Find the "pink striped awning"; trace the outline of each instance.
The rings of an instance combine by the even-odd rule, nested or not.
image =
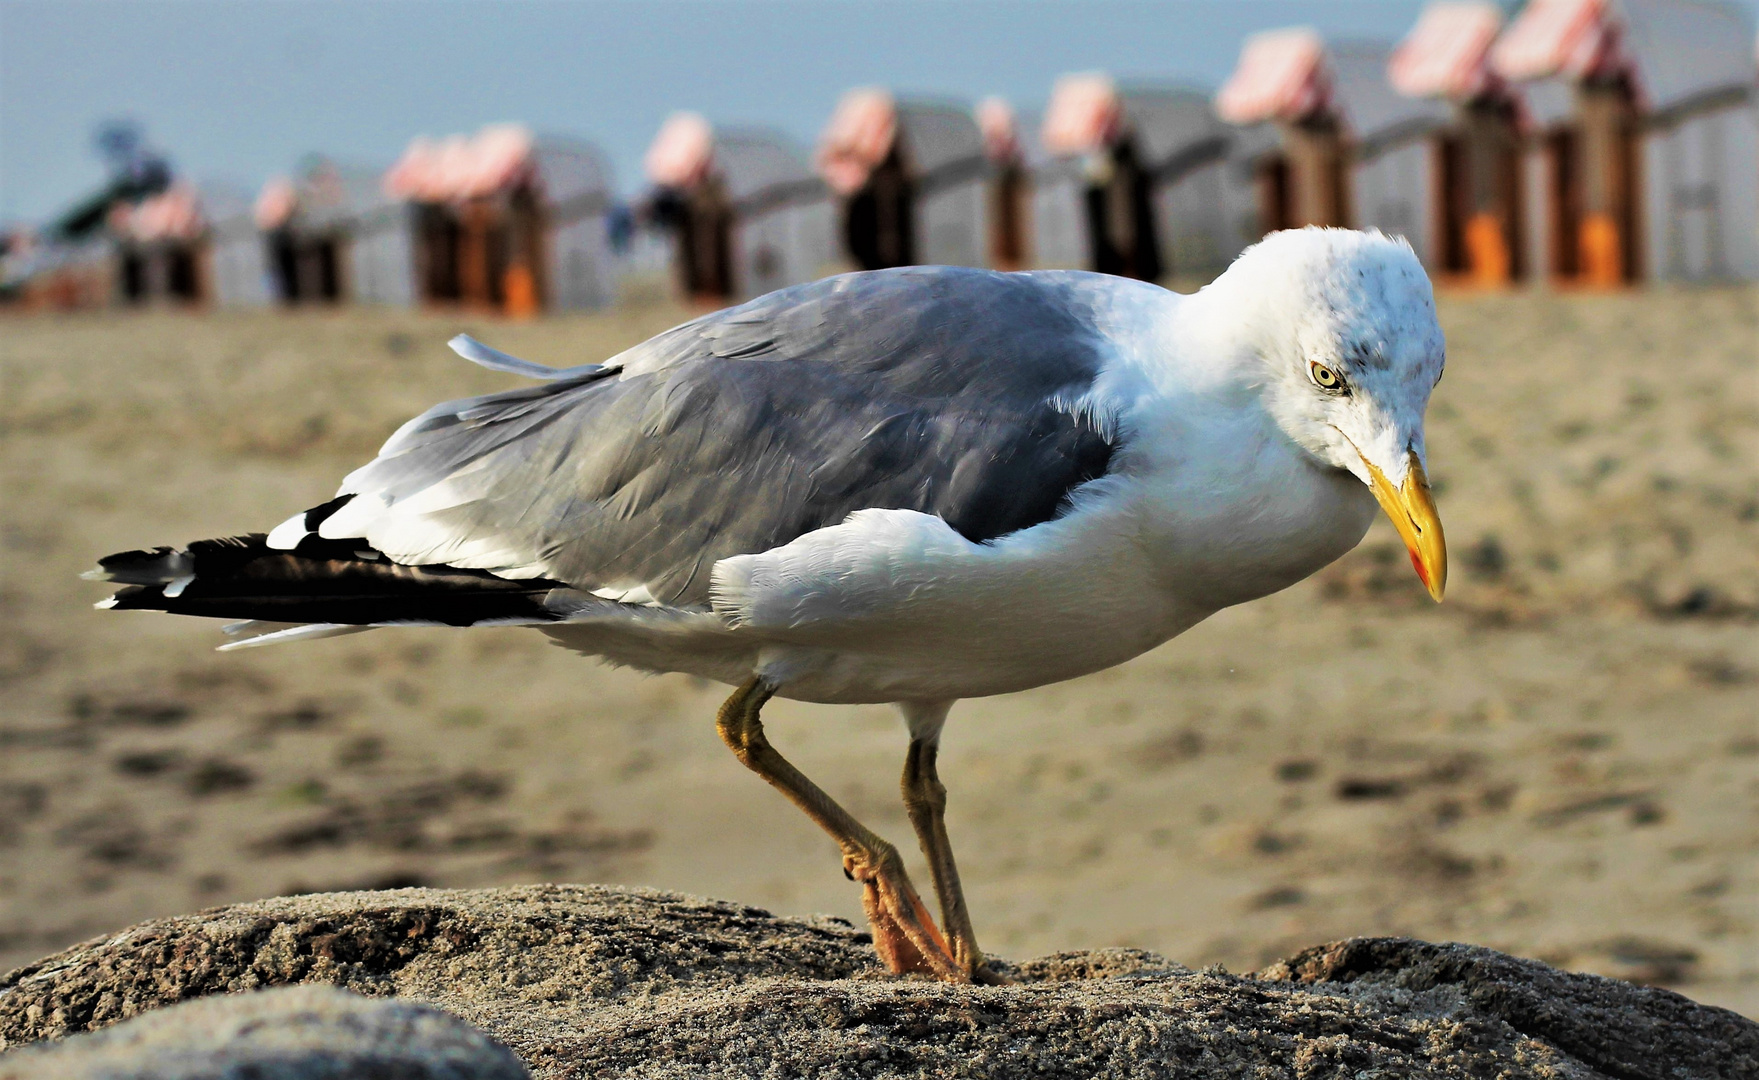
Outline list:
[[[821,136],[815,157],[816,168],[828,184],[841,195],[849,195],[860,189],[873,169],[884,162],[892,150],[898,131],[896,105],[891,93],[879,88],[862,88],[849,91],[843,96]]]
[[[644,167],[649,180],[663,187],[688,188],[700,183],[708,176],[713,164],[714,136],[712,127],[704,117],[694,112],[675,112],[663,123],[644,158]]]
[[[1040,136],[1046,151],[1057,155],[1071,155],[1092,153],[1109,144],[1117,135],[1122,119],[1122,109],[1113,80],[1100,72],[1063,75],[1055,82]]]
[[[119,203],[111,210],[109,225],[114,232],[138,242],[196,239],[205,230],[206,224],[195,189],[187,184],[179,183],[134,205]]]
[[[1491,65],[1496,73],[1514,82],[1560,75],[1582,77],[1598,72],[1613,60],[1617,47],[1617,32],[1610,22],[1605,0],[1531,0],[1491,51]]]
[[[1237,67],[1216,96],[1216,109],[1223,119],[1236,124],[1248,124],[1271,120],[1295,121],[1328,107],[1330,90],[1323,41],[1315,30],[1304,28],[1287,28],[1256,33],[1245,41]]]
[[[253,206],[253,217],[259,229],[270,231],[283,227],[292,217],[298,207],[298,195],[293,181],[285,176],[278,176],[270,179],[261,190]]]
[[[1011,105],[1004,99],[998,96],[991,96],[980,101],[975,108],[975,117],[983,140],[985,155],[990,161],[1003,164],[1017,161],[1020,156],[1020,147],[1015,113]]]
[[[1393,53],[1388,65],[1388,79],[1401,94],[1417,98],[1440,97],[1465,101],[1484,94],[1497,83],[1488,63],[1489,53],[1502,27],[1501,9],[1495,4],[1478,0],[1449,0],[1428,6],[1413,29]]]
[[[487,195],[516,185],[532,176],[534,140],[527,128],[514,124],[488,125],[473,136],[455,135],[439,142],[423,137],[416,138],[383,178],[384,192],[395,198],[431,202],[457,201]]]

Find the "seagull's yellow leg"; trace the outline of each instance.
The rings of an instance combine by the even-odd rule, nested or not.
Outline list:
[[[930,868],[953,957],[968,978],[976,982],[995,985],[1005,981],[988,968],[976,941],[945,824],[946,789],[939,779],[936,767],[938,740],[917,737],[912,739],[908,749],[901,784],[904,804]]]
[[[831,835],[842,851],[845,873],[864,887],[863,903],[872,927],[877,951],[893,972],[925,971],[951,981],[968,981],[967,968],[956,960],[909,881],[897,849],[868,829],[784,758],[767,741],[760,718],[761,709],[777,688],[756,676],[738,688],[722,706],[717,716],[717,730],[741,762],[769,782]]]

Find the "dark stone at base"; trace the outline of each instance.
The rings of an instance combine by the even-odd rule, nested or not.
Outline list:
[[[1422,992],[1448,987],[1476,1012],[1496,1018],[1528,1038],[1545,1043],[1611,1077],[1627,1080],[1654,1077],[1759,1077],[1759,1025],[1731,1011],[1700,1005],[1678,993],[1591,975],[1567,973],[1541,963],[1477,947],[1393,938],[1364,938],[1309,948],[1261,973],[1262,977],[1306,984],[1338,983],[1366,987],[1387,987]]]
[[[885,975],[865,934],[838,920],[778,919],[761,910],[664,893],[580,886],[469,891],[407,890],[278,898],[144,924],[0,976],[0,1047],[92,1029],[187,998],[304,982],[423,1001],[462,1017],[512,1047],[537,1076],[812,1076],[1305,1077],[1358,1076],[1748,1080],[1759,1077],[1759,1024],[1669,992],[1555,969],[1481,948],[1397,939],[1357,939],[1312,948],[1253,977],[1193,971],[1149,953],[1128,950],[1070,953],[1002,968],[1014,986],[958,987]]]

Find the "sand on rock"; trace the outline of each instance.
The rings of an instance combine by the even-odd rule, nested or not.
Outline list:
[[[1737,1078],[1759,1076],[1759,1024],[1669,991],[1562,971],[1481,948],[1388,938],[1351,940],[1312,948],[1253,976],[1193,970],[1136,949],[1067,954],[1000,967],[1016,981],[1007,987],[958,987],[888,976],[878,967],[867,935],[838,919],[781,919],[759,909],[659,892],[588,886],[544,886],[497,890],[395,890],[277,898],[146,923],[66,950],[0,978],[0,1045],[8,1047],[93,1030],[190,998],[301,983],[329,984],[369,996],[395,996],[450,1011],[512,1048],[536,1076],[924,1076],[1307,1077],[1360,1075],[1534,1078]]]

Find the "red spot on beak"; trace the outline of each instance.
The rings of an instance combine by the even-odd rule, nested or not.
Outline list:
[[[1408,548],[1408,554],[1413,567],[1417,575],[1426,588],[1430,586],[1430,578],[1415,548]]]

